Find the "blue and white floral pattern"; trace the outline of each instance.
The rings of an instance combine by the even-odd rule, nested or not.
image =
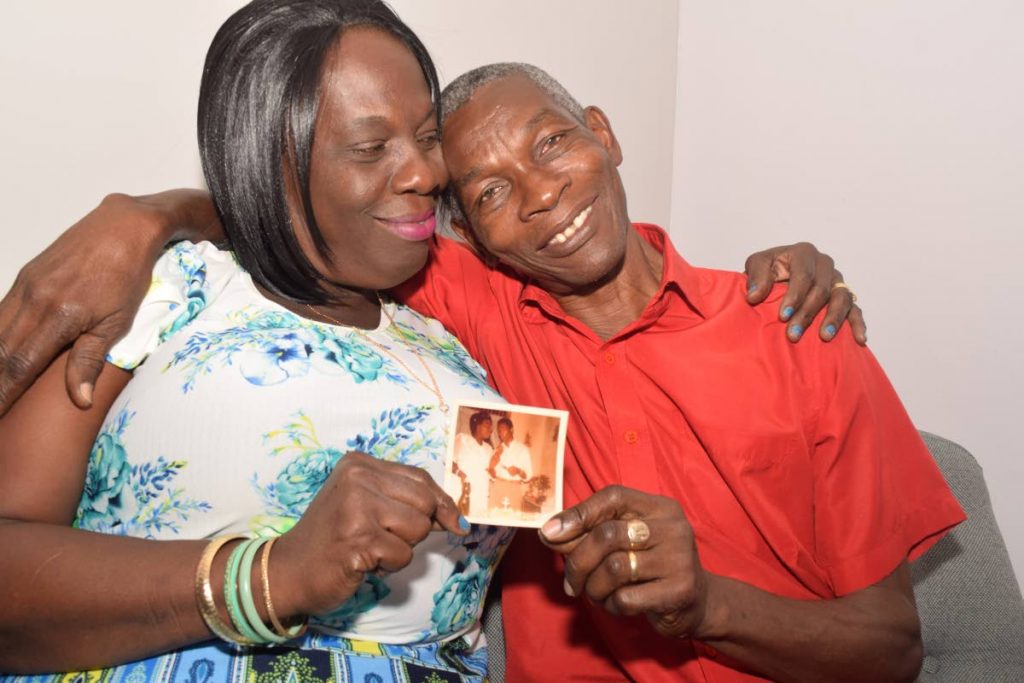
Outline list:
[[[158,276],[129,335],[110,353],[112,361],[136,373],[113,407],[93,448],[76,525],[97,531],[156,539],[207,538],[220,534],[279,535],[293,528],[346,452],[356,450],[387,461],[421,468],[443,483],[448,417],[439,409],[437,395],[409,372],[426,362],[446,400],[501,400],[487,386],[485,373],[438,323],[392,303],[376,329],[358,330],[311,321],[264,298],[231,255],[206,244],[182,244],[166,254],[154,271]],[[332,612],[312,619],[309,638],[338,649],[354,638],[408,647],[411,657],[425,645],[451,639],[474,626],[489,579],[512,536],[511,529],[476,526],[467,538],[436,530],[417,545],[411,565],[385,576],[368,575],[356,594]]]
[[[191,515],[210,511],[211,504],[185,496],[183,488],[174,488],[175,480],[188,463],[181,460],[168,460],[163,456],[133,465],[129,461],[122,438],[135,414],[123,407],[102,429],[95,441],[90,454],[82,496],[74,523],[76,527],[109,534],[154,538],[165,531],[180,534],[182,524],[189,521]]]

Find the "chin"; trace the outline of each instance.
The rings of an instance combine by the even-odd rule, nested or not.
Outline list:
[[[375,289],[390,289],[402,283],[416,275],[426,265],[429,254],[429,247],[425,241],[413,254],[405,250],[401,255],[388,262],[378,271],[382,277],[382,284],[378,285]]]

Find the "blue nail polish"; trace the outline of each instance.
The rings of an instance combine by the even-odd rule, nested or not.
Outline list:
[[[469,531],[471,527],[470,523],[466,519],[465,517],[460,515],[458,522],[461,530],[465,531]]]
[[[754,292],[758,289],[758,285],[755,283],[749,286],[747,292],[748,296]]]
[[[789,331],[791,336],[795,339],[799,339],[802,335],[804,331],[802,325],[796,324],[791,326]]]
[[[784,320],[788,320],[793,314],[794,310],[792,306],[787,306],[782,312],[782,316]]]
[[[828,337],[831,337],[835,335],[837,330],[834,324],[830,324],[825,327],[825,332]]]

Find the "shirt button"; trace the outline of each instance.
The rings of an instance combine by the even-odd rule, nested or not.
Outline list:
[[[638,440],[638,433],[633,430],[629,430],[624,433],[624,440],[629,444],[635,444]]]
[[[616,362],[616,358],[615,354],[609,351],[604,354],[604,360],[607,364],[612,365]]]

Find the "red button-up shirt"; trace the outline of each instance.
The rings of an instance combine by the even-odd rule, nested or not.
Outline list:
[[[486,368],[493,386],[511,402],[570,410],[565,465],[565,505],[571,506],[607,485],[619,484],[678,499],[693,529],[704,568],[792,599],[822,599],[844,595],[880,581],[905,560],[913,560],[965,517],[871,352],[856,345],[846,327],[827,345],[812,334],[797,345],[787,341],[773,305],[748,306],[742,274],[693,268],[676,253],[665,233],[655,226],[636,224],[635,229],[664,255],[661,286],[638,319],[607,341],[567,314],[548,293],[508,271],[487,269],[463,244],[437,239],[427,269],[399,293],[413,306],[442,321]],[[643,618],[615,618],[582,599],[567,599],[562,589],[561,562],[530,533],[521,533],[504,562],[503,607],[507,641],[507,674],[510,681],[747,681],[760,679],[737,671],[708,646],[659,636]],[[778,287],[768,303],[781,297]]]

